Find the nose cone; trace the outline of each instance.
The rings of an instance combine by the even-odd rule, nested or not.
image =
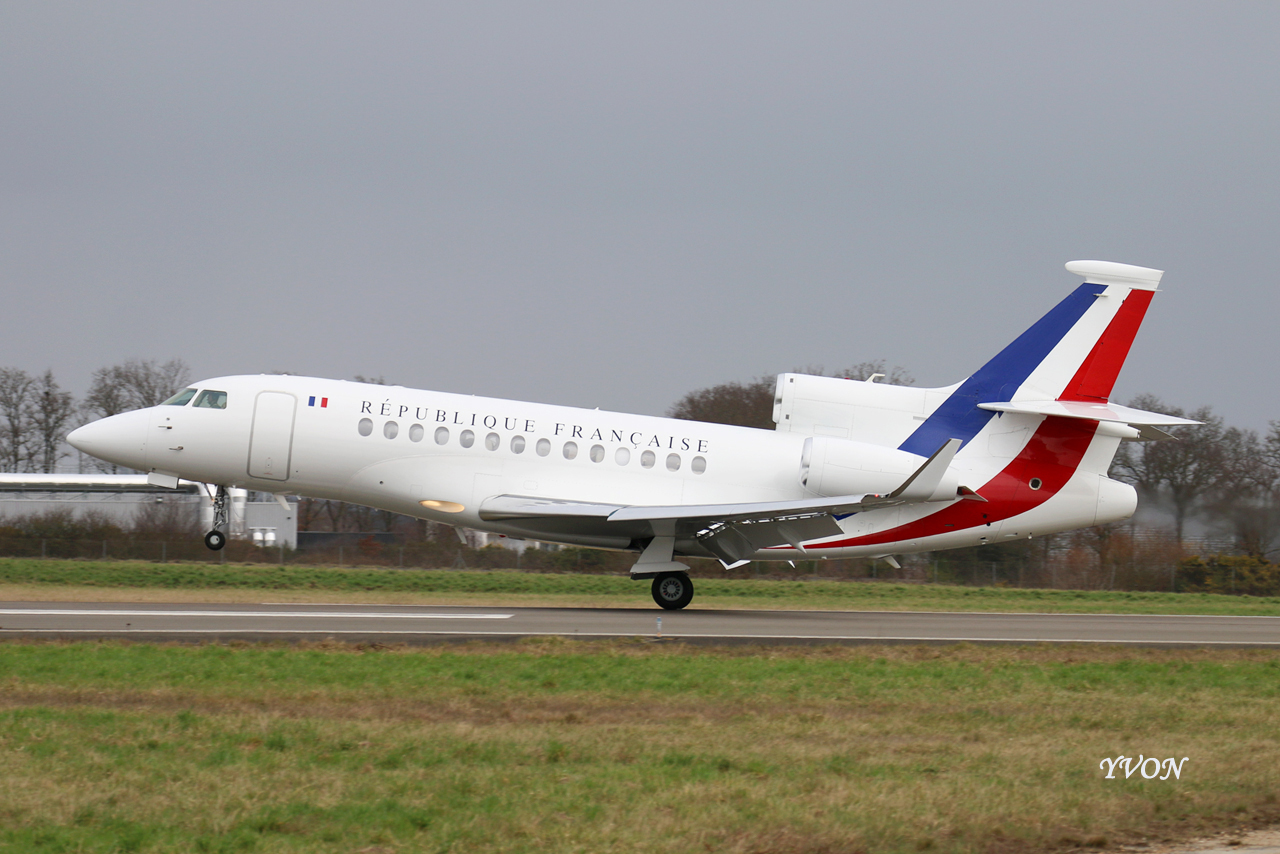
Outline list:
[[[124,413],[99,420],[83,426],[71,432],[67,438],[69,444],[81,451],[108,462],[141,470],[146,469],[146,447],[147,430],[151,420],[150,409]]]

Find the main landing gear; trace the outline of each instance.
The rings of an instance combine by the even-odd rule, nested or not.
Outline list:
[[[631,569],[632,579],[652,578],[652,596],[656,604],[667,610],[679,610],[685,608],[692,600],[694,593],[693,585],[687,573],[688,566],[673,560],[673,555],[675,540],[673,536],[655,536],[646,544],[638,561]]]
[[[687,606],[692,600],[694,593],[692,581],[686,573],[680,572],[670,572],[655,576],[652,583],[652,595],[656,604],[667,610],[680,610]]]
[[[678,611],[694,600],[694,584],[689,579],[689,567],[671,558],[676,548],[676,536],[654,536],[645,546],[636,565],[631,567],[631,579],[653,579],[653,601],[668,611]]]
[[[216,551],[221,549],[226,545],[227,536],[224,532],[229,520],[229,497],[227,487],[218,484],[212,501],[213,509],[213,529],[206,534],[204,540],[208,549]]]

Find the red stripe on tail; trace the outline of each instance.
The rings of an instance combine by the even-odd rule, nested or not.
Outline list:
[[[1075,473],[1095,434],[1097,421],[1048,417],[1041,424],[1020,454],[990,481],[977,490],[988,503],[964,500],[957,501],[928,516],[878,533],[807,546],[807,551],[894,543],[983,526],[1024,513],[1042,504],[1062,489]],[[1033,478],[1041,480],[1041,488],[1033,491],[1028,484]]]
[[[1149,290],[1131,290],[1123,303],[1058,399],[1066,401],[1107,402],[1114,385],[1150,303],[1154,292]]]

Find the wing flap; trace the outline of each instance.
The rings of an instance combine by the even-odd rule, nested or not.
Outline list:
[[[624,505],[562,500],[512,495],[498,495],[485,499],[479,509],[479,516],[484,521],[503,521],[536,518],[559,517],[595,519],[604,520],[619,509],[624,509]]]
[[[544,527],[579,521],[596,532],[643,539],[659,536],[693,537],[709,551],[727,563],[735,563],[766,547],[786,545],[802,550],[805,542],[842,535],[836,516],[890,506],[957,499],[965,489],[944,488],[944,478],[961,444],[959,439],[950,439],[892,493],[808,498],[778,501],[679,505],[622,505],[509,495],[491,496],[480,505],[479,514],[484,521],[503,521],[535,529],[541,519]]]
[[[747,560],[759,550],[773,546],[788,545],[803,552],[805,542],[841,535],[843,531],[832,515],[823,514],[810,516],[750,522],[719,523],[695,535],[700,544],[727,565]]]

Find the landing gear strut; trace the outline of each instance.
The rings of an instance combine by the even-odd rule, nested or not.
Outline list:
[[[212,503],[213,507],[213,529],[206,534],[204,540],[208,549],[216,551],[221,549],[226,545],[227,537],[223,530],[227,527],[229,519],[229,497],[227,487],[218,484]]]
[[[652,578],[652,595],[656,604],[667,610],[679,610],[687,606],[693,598],[693,586],[687,573],[688,565],[673,560],[675,537],[669,533],[652,538],[647,542],[639,559],[631,570],[632,579]]]
[[[682,572],[662,573],[654,577],[652,585],[652,595],[656,604],[667,610],[680,610],[687,606],[692,600],[694,593],[693,585],[688,575]]]

